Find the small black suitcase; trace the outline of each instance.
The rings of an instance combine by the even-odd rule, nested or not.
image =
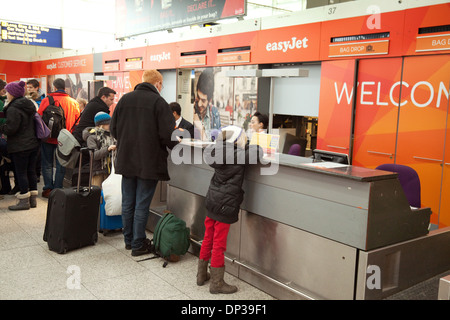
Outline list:
[[[91,186],[93,154],[93,149],[83,148],[80,153],[80,163],[84,152],[88,149],[90,156],[90,178],[88,187],[80,186],[81,166],[79,166],[79,179],[77,187],[58,189],[54,189],[50,194],[48,202],[46,222],[44,233],[43,240],[47,242],[49,249],[58,253],[63,253],[90,245],[95,245],[98,239],[98,224],[101,192],[101,188],[97,186]]]

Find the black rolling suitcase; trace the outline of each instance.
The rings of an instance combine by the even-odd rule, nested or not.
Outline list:
[[[48,202],[47,214],[43,240],[47,242],[49,249],[58,253],[65,253],[71,250],[81,248],[89,245],[93,245],[97,242],[98,236],[97,230],[100,204],[101,190],[100,186],[91,186],[93,154],[93,149],[83,148],[80,153],[80,164],[84,152],[88,150],[90,155],[90,172],[89,187],[80,186],[81,166],[79,168],[79,179],[77,187],[58,189],[54,189],[50,194]]]

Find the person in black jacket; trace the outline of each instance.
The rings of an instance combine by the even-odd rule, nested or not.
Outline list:
[[[114,102],[116,91],[108,87],[103,87],[99,89],[97,96],[90,100],[86,106],[81,114],[78,122],[72,131],[72,133],[77,140],[81,144],[79,145],[85,146],[86,142],[83,138],[83,130],[88,127],[95,127],[95,123],[94,121],[95,115],[99,112],[104,112],[108,114],[110,113],[110,107]],[[72,128],[66,128],[69,130]]]
[[[174,116],[176,124],[176,129],[180,129],[178,128],[185,129],[189,134],[189,136],[185,135],[183,135],[183,137],[188,138],[194,138],[194,128],[193,124],[188,121],[181,116],[181,108],[180,104],[176,102],[173,102],[168,105],[170,106]]]
[[[24,97],[25,89],[25,83],[24,81],[9,83],[6,87],[8,104],[4,111],[6,115],[6,122],[0,126],[0,133],[7,135],[7,149],[14,163],[20,192],[15,195],[19,201],[16,205],[7,207],[11,210],[27,210],[31,207],[36,207],[37,188],[36,165],[38,150],[40,145],[35,133],[34,117],[36,112],[36,108],[32,101]]]
[[[158,180],[170,180],[167,167],[168,148],[172,149],[179,141],[170,139],[175,127],[175,121],[168,103],[159,95],[163,85],[163,76],[156,70],[145,70],[142,76],[142,82],[135,87],[133,91],[125,94],[119,101],[114,111],[110,125],[110,132],[117,141],[116,148],[115,172],[122,175],[122,218],[125,247],[132,250],[131,254],[135,256],[150,253],[150,240],[146,238],[145,232],[149,213],[149,209]]]
[[[224,253],[226,249],[228,232],[231,224],[237,222],[240,206],[243,200],[244,192],[242,188],[246,165],[258,163],[262,152],[258,145],[247,145],[247,138],[243,129],[236,126],[228,126],[221,129],[214,145],[208,146],[205,150],[204,156],[205,162],[215,169],[206,197],[207,216],[205,220],[205,233],[200,252],[198,265],[197,280],[197,285],[202,285],[211,277],[210,293],[235,293],[238,287],[226,284],[224,278],[225,267],[224,262]],[[208,262],[211,258],[211,276],[207,271]]]

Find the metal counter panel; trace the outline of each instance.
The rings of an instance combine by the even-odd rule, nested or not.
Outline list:
[[[261,272],[299,291],[312,292],[315,299],[321,298],[332,299],[353,299],[355,282],[355,267],[357,263],[357,250],[353,248],[274,221],[243,210],[241,218],[242,222],[241,233],[240,262],[255,267]],[[245,276],[240,272],[241,277],[245,280]]]
[[[446,271],[450,269],[450,227],[431,231],[428,235],[370,251],[365,252],[360,251],[357,274],[356,299],[362,299],[366,300],[375,299],[382,299],[401,291],[429,278]]]
[[[292,191],[312,197],[323,199],[329,201],[360,208],[367,209],[370,189],[370,183],[349,179],[344,179],[341,177],[314,172],[286,166],[280,166],[276,174],[272,175],[261,175],[261,168],[257,166],[249,166],[246,171],[246,180],[254,181],[260,184],[269,185],[284,190]]]
[[[367,224],[367,210],[345,205],[339,203],[294,192],[259,183],[246,181],[247,190],[252,190],[244,195],[244,201],[241,207],[245,210],[252,212],[256,212],[262,216],[291,226],[297,228],[358,248],[365,248]]]

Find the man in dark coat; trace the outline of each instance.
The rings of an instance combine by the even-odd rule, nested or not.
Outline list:
[[[173,102],[168,105],[170,106],[174,116],[176,124],[176,129],[180,128],[185,130],[188,132],[182,137],[194,138],[194,128],[193,124],[188,121],[181,116],[181,108],[180,104],[176,102]],[[189,133],[189,135],[186,134]]]
[[[95,127],[94,119],[95,115],[99,112],[104,112],[108,114],[110,113],[110,107],[114,102],[116,92],[112,89],[108,87],[103,87],[99,89],[97,96],[90,100],[84,109],[80,116],[78,124],[74,128],[72,133],[77,140],[81,145],[85,145],[86,143],[83,139],[82,134],[83,130],[88,127]]]
[[[117,150],[115,166],[115,172],[122,175],[122,216],[125,247],[132,250],[132,256],[138,256],[150,252],[150,241],[146,237],[145,231],[149,213],[149,209],[158,180],[168,181],[169,177],[167,166],[168,148],[172,149],[179,141],[170,139],[175,127],[175,121],[168,103],[158,94],[162,90],[163,76],[156,70],[146,70],[142,76],[142,83],[138,84],[133,91],[126,94],[120,99],[114,111],[110,125],[111,134],[117,141]]]

